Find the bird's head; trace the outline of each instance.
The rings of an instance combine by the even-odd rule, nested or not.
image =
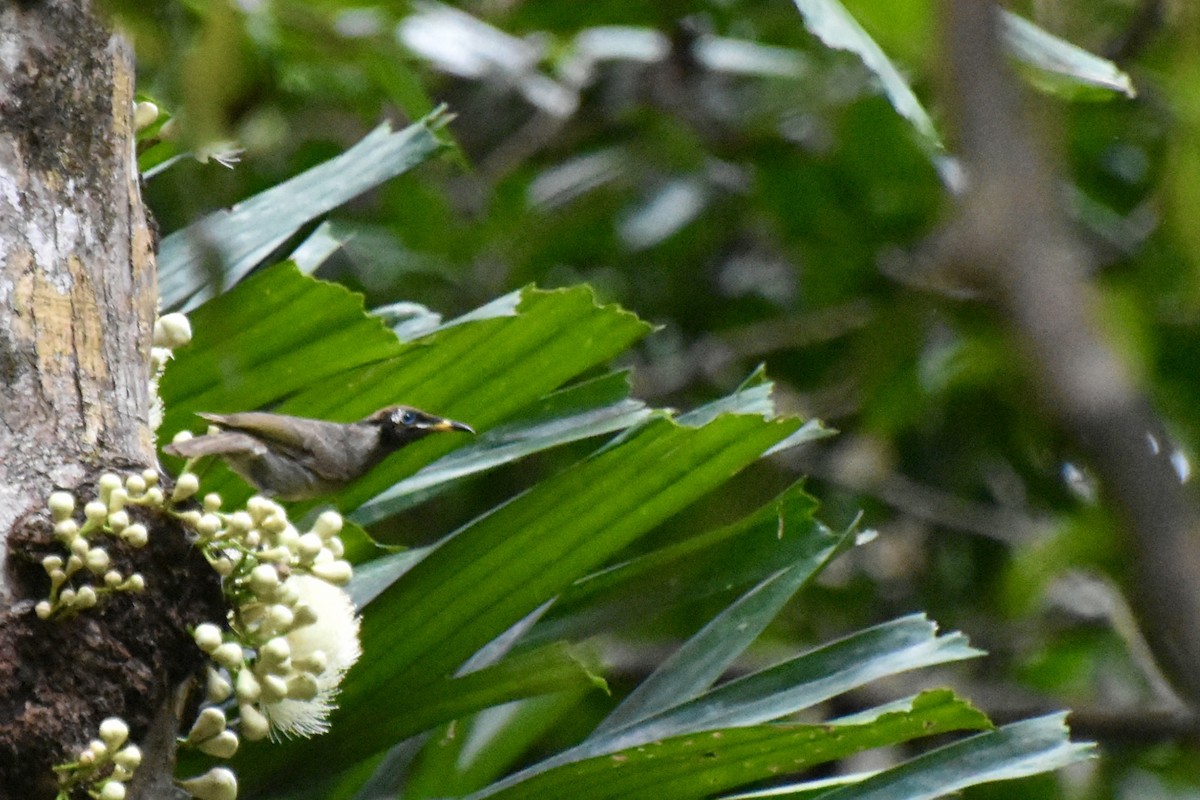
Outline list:
[[[474,428],[464,423],[436,416],[409,406],[397,405],[380,409],[365,419],[364,423],[376,425],[380,428],[382,442],[392,447],[399,447],[423,437],[431,433],[457,431],[475,433]]]

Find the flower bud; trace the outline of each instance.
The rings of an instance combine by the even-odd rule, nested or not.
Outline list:
[[[195,800],[236,800],[237,794],[237,783],[235,775],[231,770],[224,768],[214,768],[197,777],[177,781],[178,785],[186,791],[190,793]]]
[[[232,692],[232,687],[228,680],[218,671],[210,667],[207,674],[206,697],[209,702],[216,703],[222,702],[228,698]]]
[[[40,600],[35,606],[35,612],[39,619],[48,619],[52,613],[52,607],[48,600]]]
[[[314,533],[310,532],[300,536],[297,541],[294,549],[301,560],[305,562],[312,561],[323,548],[324,543],[320,537]]]
[[[315,576],[335,585],[345,585],[352,576],[352,566],[346,560],[336,560],[329,562],[314,564],[311,568],[311,573]]]
[[[313,699],[319,693],[319,685],[314,675],[307,672],[300,672],[292,675],[287,681],[287,693],[288,699],[304,701]]]
[[[249,584],[252,591],[259,596],[272,596],[280,583],[279,574],[275,567],[268,564],[260,564],[252,570],[249,579]]]
[[[192,496],[198,492],[199,488],[199,479],[194,473],[188,472],[184,472],[179,477],[172,492],[171,497],[172,501],[179,502]]]
[[[119,533],[130,524],[128,514],[123,510],[116,510],[109,514],[107,520],[108,526],[115,533]]]
[[[243,738],[252,741],[260,740],[269,734],[269,723],[265,716],[251,704],[243,704],[239,707],[240,717],[240,724],[239,728]]]
[[[123,529],[120,533],[120,538],[133,547],[138,548],[144,547],[148,542],[148,532],[145,526],[140,523],[135,523]]]
[[[73,494],[63,491],[56,491],[51,494],[48,499],[48,507],[54,521],[60,522],[71,517],[74,511],[75,505],[75,498]]]
[[[141,475],[147,487],[152,487],[158,484],[159,478],[158,472],[152,468],[143,469]]]
[[[327,543],[327,549],[335,559],[341,559],[345,554],[345,549],[343,541],[340,537],[332,537]]]
[[[121,719],[116,717],[109,717],[102,721],[99,728],[99,735],[102,741],[107,745],[110,750],[117,750],[125,743],[129,735],[128,725]]]
[[[233,642],[227,642],[217,647],[210,655],[214,661],[230,669],[241,666],[244,662],[244,655],[241,646]]]
[[[220,709],[213,707],[207,707],[200,712],[188,733],[186,741],[192,745],[209,739],[217,735],[227,727],[226,715]]]
[[[103,580],[107,588],[114,589],[121,584],[123,577],[120,572],[112,569],[105,573]]]
[[[286,638],[279,636],[271,639],[262,646],[259,650],[260,659],[269,664],[278,664],[288,660],[291,656],[291,648]]]
[[[273,604],[268,610],[267,617],[268,622],[273,630],[280,632],[285,632],[291,628],[294,622],[295,616],[293,611],[286,606],[279,604]]]
[[[240,703],[247,704],[256,702],[261,695],[262,691],[261,685],[250,669],[241,669],[237,675],[235,691]]]
[[[342,530],[344,523],[343,517],[338,512],[330,510],[321,513],[315,522],[312,531],[325,540],[336,535]]]
[[[227,527],[234,531],[243,532],[250,530],[253,525],[253,519],[246,511],[236,511],[229,515],[226,520]]]
[[[84,514],[87,521],[93,525],[103,524],[107,518],[108,514],[108,508],[106,503],[98,500],[87,502],[84,509]]]
[[[159,115],[159,108],[155,103],[148,101],[140,101],[134,106],[133,119],[135,131],[140,131],[148,127],[156,122]]]
[[[120,487],[122,484],[120,477],[112,473],[104,473],[98,481],[98,492],[102,500],[106,501],[112,491]]]
[[[232,758],[238,749],[239,741],[235,733],[229,730],[224,730],[216,736],[200,744],[197,748],[207,754],[215,757],[225,759]]]
[[[269,674],[262,677],[260,682],[262,689],[262,693],[261,697],[263,702],[269,704],[276,703],[288,697],[288,685],[280,676]]]
[[[192,332],[189,320],[184,314],[175,312],[159,317],[154,324],[153,345],[173,349],[187,345],[192,340]]]
[[[117,780],[110,780],[105,781],[100,791],[96,797],[100,800],[125,800],[126,796],[126,789],[125,784]]]
[[[138,474],[126,476],[125,483],[125,488],[129,496],[140,496],[148,489],[146,482],[142,476]]]
[[[196,628],[193,633],[194,640],[199,648],[206,653],[212,654],[215,650],[223,644],[223,637],[219,627],[211,623],[200,623]]]
[[[125,505],[128,499],[128,493],[124,488],[119,486],[111,491],[108,497],[108,505],[110,513],[120,511]]]
[[[123,585],[123,588],[133,591],[142,591],[145,587],[145,578],[139,573],[132,573],[126,580]]]
[[[81,609],[93,608],[97,603],[98,597],[94,588],[90,585],[84,585],[77,592],[73,605]]]
[[[63,559],[59,556],[55,555],[51,555],[43,558],[41,563],[45,571],[49,574],[61,569],[63,565]]]
[[[154,486],[147,489],[142,498],[146,505],[156,507],[161,507],[164,502],[164,494],[161,488]]]
[[[55,524],[54,529],[54,534],[57,539],[64,543],[69,543],[78,536],[79,526],[73,519],[65,519]]]
[[[90,571],[95,574],[99,574],[103,573],[108,569],[110,562],[109,554],[102,548],[96,547],[88,550],[84,558],[85,564]]]
[[[113,757],[114,762],[119,766],[131,772],[139,766],[142,760],[142,752],[138,746],[130,744],[118,751]]]

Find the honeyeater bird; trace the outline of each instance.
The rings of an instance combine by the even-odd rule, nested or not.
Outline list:
[[[469,425],[433,415],[412,407],[398,405],[384,408],[357,422],[340,423],[262,412],[249,412],[224,415],[203,413],[197,415],[220,427],[219,431],[172,443],[162,448],[169,454],[189,458],[213,455],[222,458],[232,469],[265,494],[285,500],[300,500],[334,492],[363,475],[396,450],[431,433],[452,431],[475,432]]]

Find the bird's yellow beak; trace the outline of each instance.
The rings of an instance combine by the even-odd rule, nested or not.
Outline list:
[[[475,430],[470,426],[464,423],[448,419],[443,418],[426,426],[426,429],[435,432],[442,432],[459,431],[474,434]]]

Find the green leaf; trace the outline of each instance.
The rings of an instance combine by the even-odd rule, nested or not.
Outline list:
[[[692,537],[577,581],[560,596],[546,618],[531,631],[530,642],[589,635],[600,627],[616,625],[631,620],[644,620],[678,604],[744,589],[776,571],[804,562],[823,564],[839,538],[812,517],[817,504],[797,483],[753,514],[727,526]]]
[[[883,92],[895,110],[913,126],[925,150],[945,180],[951,185],[957,182],[951,162],[946,155],[942,140],[931,118],[901,73],[875,41],[858,23],[838,0],[794,0],[808,30],[828,47],[853,53],[879,79]]]
[[[1106,100],[1118,95],[1133,98],[1137,95],[1130,76],[1112,62],[1089,52],[1048,32],[1020,16],[1002,9],[1003,32],[1005,41],[1012,55],[1026,68],[1025,73],[1032,83],[1047,92],[1067,99]]]
[[[422,677],[449,672],[489,640],[560,591],[578,575],[599,564],[637,537],[740,470],[798,425],[794,422],[765,422],[758,417],[726,416],[700,428],[688,428],[661,418],[645,426],[626,443],[580,463],[547,480],[448,539],[371,605],[375,613],[364,618],[364,640],[389,652],[388,674],[358,673],[347,693],[347,702],[401,675],[416,685]]]
[[[565,764],[602,756],[668,738],[706,731],[755,725],[791,714],[877,679],[913,669],[983,655],[967,645],[964,635],[956,632],[938,637],[935,625],[920,613],[852,634],[777,665],[730,682],[697,697],[620,728],[590,737],[581,744],[532,766],[491,786],[489,792],[498,791]]]
[[[160,435],[167,441],[176,431],[195,424],[196,411],[225,412],[249,410],[271,405],[308,386],[336,384],[337,375],[355,367],[397,357],[406,350],[379,320],[365,313],[362,298],[339,285],[302,276],[291,262],[283,262],[252,276],[237,287],[189,314],[194,336],[190,344],[176,352],[161,381],[160,391],[166,411]],[[344,400],[344,393],[330,393]]]
[[[384,790],[397,794],[402,790],[405,799],[459,797],[487,784],[519,761],[529,748],[563,722],[568,714],[580,712],[581,693],[562,692],[514,702],[481,711],[474,718],[445,726],[438,735],[433,736],[422,752],[422,756],[403,786],[391,785]],[[364,800],[372,796],[364,793]]]
[[[521,414],[519,422],[498,426],[413,475],[400,481],[356,509],[351,516],[361,524],[369,524],[406,509],[449,487],[455,481],[517,460],[530,454],[571,442],[623,430],[648,419],[652,413],[642,402],[628,398],[628,375],[615,373],[552,393]]]
[[[760,416],[724,415],[701,427],[684,426],[666,419],[652,420],[623,442],[561,472],[456,533],[420,561],[364,610],[362,634],[364,657],[349,675],[331,723],[336,729],[357,731],[353,735],[265,750],[247,747],[247,758],[277,782],[299,779],[313,768],[311,749],[318,746],[326,756],[352,760],[362,759],[389,743],[366,731],[412,727],[397,717],[395,687],[400,687],[419,704],[425,687],[442,681],[475,652],[565,588],[575,578],[607,560],[627,544],[723,482],[799,427],[798,421],[764,421]],[[266,775],[246,773],[247,787]]]
[[[649,718],[583,744],[586,749],[608,751],[690,731],[711,729],[725,726],[755,724],[791,714],[882,677],[924,667],[980,656],[984,653],[969,646],[961,632],[938,635],[936,625],[919,613],[860,631],[769,668],[744,676]]]
[[[358,419],[383,406],[403,401],[466,421],[482,431],[541,402],[553,412],[555,400],[545,398],[569,380],[610,360],[649,330],[649,325],[614,306],[598,306],[587,287],[549,291],[526,289],[473,312],[412,343],[400,343],[379,319],[364,313],[361,297],[338,286],[300,275],[293,265],[278,265],[256,275],[190,314],[196,337],[177,353],[161,383],[167,414],[159,435],[166,441],[182,427],[195,425],[194,412],[248,410],[269,406],[278,412],[343,421]],[[341,497],[341,508],[356,508],[453,448],[473,443],[465,436],[441,436],[416,443],[387,460]],[[250,495],[249,487],[220,467],[205,482],[206,491],[217,491],[233,501]],[[588,428],[620,427],[636,410],[626,405],[594,419],[575,420],[574,435],[586,435]],[[549,433],[519,447],[513,457],[530,451],[531,445],[555,446],[565,438]],[[617,383],[594,389],[594,397],[608,397]],[[582,402],[588,391],[581,389],[573,398]],[[426,491],[431,486],[427,476],[420,481]],[[482,454],[478,468],[494,454]],[[412,505],[411,496],[396,506]],[[383,517],[377,508],[371,519]]]
[[[839,545],[848,540],[849,533],[814,556],[781,570],[760,583],[719,614],[662,664],[628,696],[593,732],[593,736],[600,736],[632,725],[689,700],[710,687],[758,636],[775,617],[786,602],[840,549]],[[777,522],[782,529],[783,520],[781,516]]]
[[[355,738],[360,749],[369,752],[379,751],[398,741],[447,721],[468,715],[480,710],[523,698],[588,688],[606,689],[606,684],[574,649],[561,642],[528,651],[523,651],[510,656],[493,665],[459,676],[422,684],[419,692],[396,693],[389,697],[387,722],[358,729]]]
[[[379,184],[418,165],[444,146],[435,131],[446,121],[443,113],[435,112],[399,132],[393,132],[389,123],[384,123],[347,151],[229,209],[216,212],[162,239],[158,255],[159,289],[163,307],[189,309],[245,277],[254,267],[311,220]]]
[[[763,725],[685,734],[555,768],[500,790],[487,789],[472,796],[472,800],[487,797],[509,800],[550,800],[569,796],[577,800],[672,798],[678,800],[707,797],[727,789],[836,760],[861,751],[954,730],[985,727],[988,720],[983,715],[945,690],[923,694],[914,700],[910,709],[890,712],[869,723],[854,725]]]
[[[1018,722],[942,747],[852,785],[818,795],[823,800],[930,800],[979,784],[1022,777],[1055,770],[1093,756],[1093,744],[1069,741],[1063,713]]]

